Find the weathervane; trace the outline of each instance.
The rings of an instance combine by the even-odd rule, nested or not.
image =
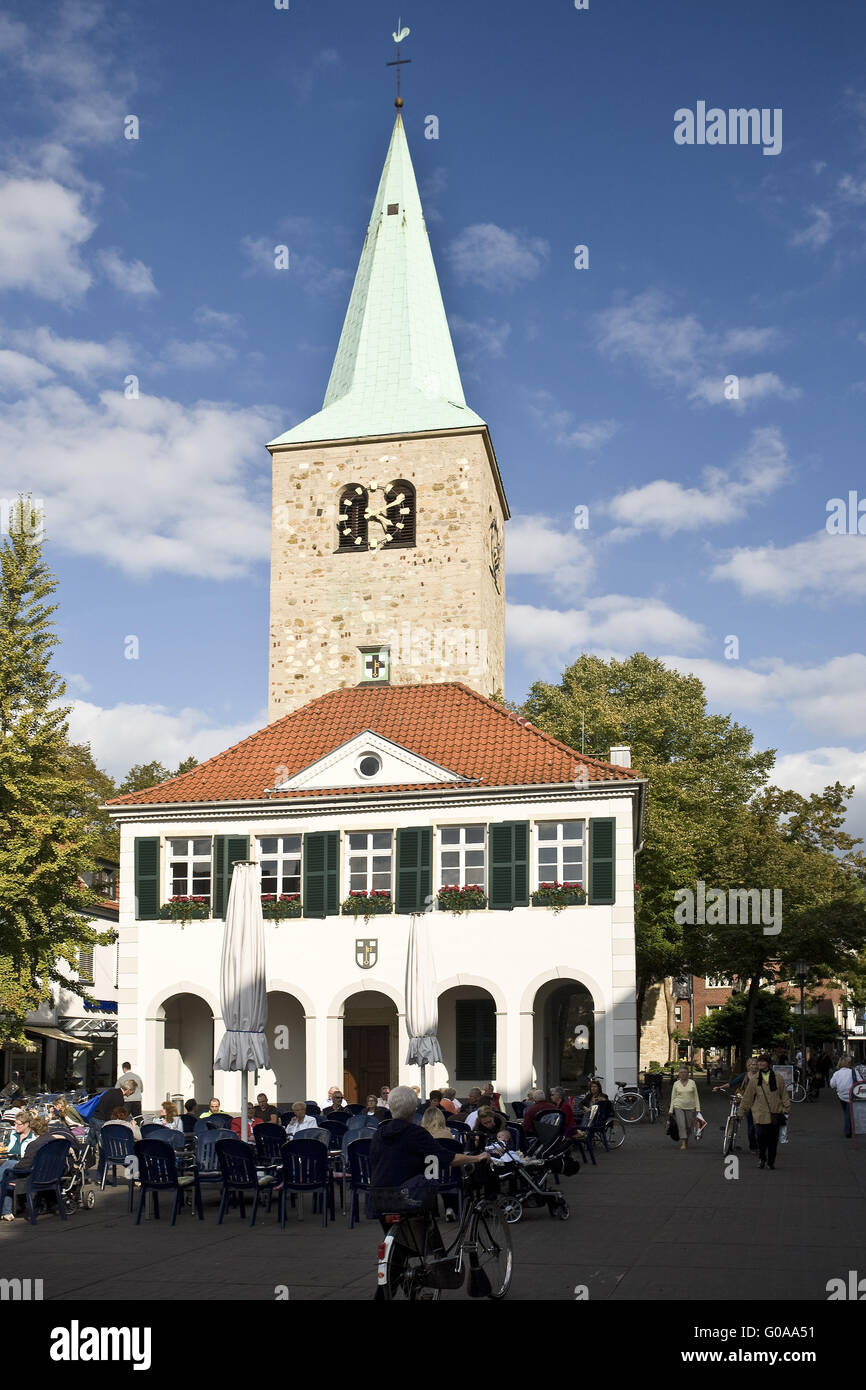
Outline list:
[[[399,110],[403,105],[403,100],[401,94],[401,66],[412,61],[409,59],[401,59],[400,52],[400,43],[411,34],[409,27],[402,27],[402,19],[398,18],[397,30],[392,35],[394,41],[397,46],[397,59],[385,65],[397,67],[397,96],[394,104]]]

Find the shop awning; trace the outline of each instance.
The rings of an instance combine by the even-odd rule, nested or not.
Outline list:
[[[32,1034],[41,1037],[50,1038],[63,1043],[92,1050],[95,1045],[86,1039],[71,1035],[56,1028],[45,1026],[26,1025],[24,1030],[26,1034]]]

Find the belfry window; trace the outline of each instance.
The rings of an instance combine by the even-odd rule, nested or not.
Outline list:
[[[385,488],[385,500],[388,518],[390,522],[388,548],[412,546],[416,545],[416,496],[414,487],[407,480],[397,479]]]
[[[338,516],[338,546],[339,550],[366,549],[368,541],[367,525],[368,495],[364,488],[356,484],[349,484],[341,493]]]

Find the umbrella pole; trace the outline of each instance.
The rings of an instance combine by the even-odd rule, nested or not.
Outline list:
[[[248,1074],[245,1068],[242,1073],[241,1108],[241,1135],[245,1142],[249,1142],[249,1130],[247,1114]]]
[[[420,1066],[421,1097],[422,1101],[426,1099],[425,1088],[425,1064],[422,1062]]]

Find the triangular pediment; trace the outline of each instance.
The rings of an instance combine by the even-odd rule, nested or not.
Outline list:
[[[403,785],[438,784],[463,780],[459,775],[370,730],[365,730],[285,780],[276,784],[274,791],[284,791],[300,789],[368,787],[378,785],[391,787]]]

